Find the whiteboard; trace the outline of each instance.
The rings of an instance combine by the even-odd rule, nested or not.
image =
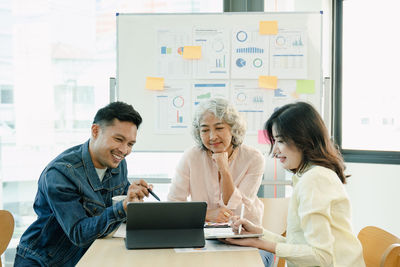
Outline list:
[[[303,100],[312,103],[321,114],[323,93],[322,84],[322,12],[294,12],[254,13],[169,14],[117,14],[117,99],[133,105],[143,117],[143,122],[139,130],[135,149],[146,151],[182,151],[195,144],[190,131],[193,111],[198,103],[210,97],[225,97],[234,103],[238,110],[245,116],[247,123],[247,134],[244,142],[265,152],[267,146],[259,144],[258,135],[264,123],[275,108],[294,101]],[[261,21],[278,21],[278,34],[259,36],[259,26]],[[274,76],[278,78],[278,90],[259,88],[259,76]],[[201,59],[183,59],[182,54],[184,46],[201,46]],[[147,77],[164,78],[164,91],[146,90],[146,81]],[[310,81],[315,87],[307,91]]]

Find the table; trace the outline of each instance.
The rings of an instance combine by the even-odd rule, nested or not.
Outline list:
[[[189,253],[178,253],[173,249],[144,249],[126,250],[123,238],[116,238],[109,237],[96,240],[77,264],[78,267],[87,266],[108,266],[153,266],[162,267],[166,266],[171,267],[218,267],[236,267],[262,267],[264,266],[260,256],[258,250],[228,251]]]

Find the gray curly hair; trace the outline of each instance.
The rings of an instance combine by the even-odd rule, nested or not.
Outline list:
[[[244,119],[240,114],[230,102],[222,98],[213,98],[206,101],[200,103],[195,112],[192,125],[192,133],[194,138],[197,145],[204,150],[207,150],[203,143],[201,139],[200,132],[200,124],[203,117],[205,113],[211,113],[217,118],[228,124],[231,128],[232,140],[232,144],[234,148],[242,144],[246,131],[246,123]]]

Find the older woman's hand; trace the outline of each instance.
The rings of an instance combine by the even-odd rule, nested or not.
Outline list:
[[[228,154],[227,152],[224,152],[220,153],[216,153],[212,154],[212,159],[216,164],[219,172],[220,171],[228,170],[229,166],[228,158]]]
[[[224,207],[220,207],[222,208],[219,208],[207,210],[206,217],[206,221],[214,222],[219,223],[228,222],[231,217],[233,216],[233,212],[230,210]]]

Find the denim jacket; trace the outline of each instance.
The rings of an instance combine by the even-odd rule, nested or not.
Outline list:
[[[118,168],[107,170],[101,183],[89,154],[89,140],[83,144],[68,149],[55,158],[43,171],[38,182],[38,190],[34,204],[34,209],[38,217],[34,223],[25,231],[21,238],[17,250],[17,254],[23,257],[30,258],[40,262],[42,266],[75,266],[95,239],[106,236],[118,227],[120,223],[126,219],[126,215],[122,205],[122,201],[112,206],[112,196],[126,194],[128,190],[127,169],[125,160],[121,161]]]

